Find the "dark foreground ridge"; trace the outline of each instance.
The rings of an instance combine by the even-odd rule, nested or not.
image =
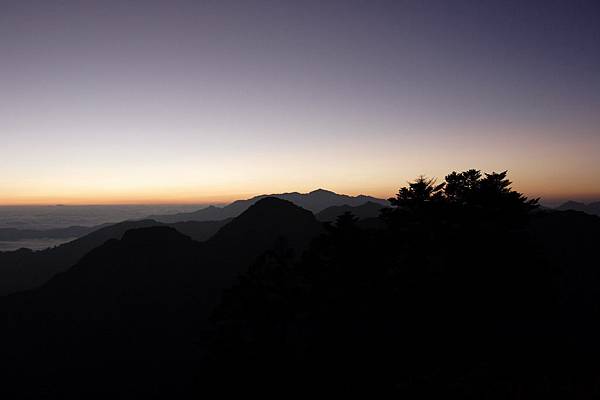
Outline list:
[[[526,398],[555,395],[565,398],[591,398],[597,395],[599,344],[600,274],[596,257],[600,218],[575,211],[542,211],[537,203],[512,190],[505,173],[482,174],[474,170],[449,174],[442,184],[422,178],[401,189],[380,214],[377,224],[361,221],[349,211],[337,216],[333,223],[319,223],[310,211],[278,198],[263,198],[202,243],[169,226],[152,226],[133,229],[96,247],[73,266],[39,288],[3,298],[0,304],[5,339],[0,344],[7,383],[1,389],[27,397],[147,397],[172,398],[234,393],[287,396],[297,394],[382,396],[390,394],[408,398]]]
[[[166,225],[153,220],[142,220],[138,221],[127,221],[115,224],[99,227],[86,235],[75,240],[56,247],[38,251],[34,251],[27,249],[5,252],[0,252],[0,296],[37,287],[43,284],[56,274],[64,271],[71,267],[90,251],[111,239],[120,239],[127,230],[156,226],[169,226],[198,241],[205,241],[231,220],[195,222],[197,221],[181,222]]]

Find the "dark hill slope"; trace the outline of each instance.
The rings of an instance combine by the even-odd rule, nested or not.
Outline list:
[[[600,233],[600,219],[578,212],[536,213],[529,226],[500,231],[491,241],[487,227],[472,231],[477,225],[465,225],[464,230],[449,232],[444,224],[433,226],[443,240],[421,243],[428,239],[430,230],[387,230],[362,232],[354,227],[334,228],[330,237],[320,236],[313,251],[301,259],[298,279],[288,274],[290,266],[283,262],[279,270],[270,264],[260,272],[241,279],[237,294],[243,293],[233,309],[245,312],[256,305],[260,312],[218,320],[216,337],[207,321],[224,288],[230,288],[234,278],[254,261],[254,256],[285,242],[299,248],[322,229],[311,213],[284,200],[269,198],[261,200],[202,244],[166,226],[130,230],[120,239],[109,240],[85,256],[72,268],[59,275],[40,288],[0,300],[4,339],[0,344],[5,381],[15,383],[21,396],[59,398],[66,390],[75,397],[150,397],[159,393],[166,397],[184,397],[178,389],[206,391],[207,370],[215,370],[214,358],[204,358],[208,340],[226,354],[231,349],[249,349],[249,364],[225,363],[223,385],[232,385],[234,365],[249,366],[242,371],[273,385],[273,377],[260,368],[259,362],[272,342],[284,344],[274,348],[275,360],[304,360],[305,354],[317,354],[302,372],[320,367],[327,369],[326,380],[336,371],[318,360],[337,360],[340,355],[356,373],[371,370],[390,374],[375,376],[401,388],[403,373],[419,375],[418,368],[424,368],[423,386],[415,385],[416,393],[431,386],[429,378],[440,385],[440,377],[428,375],[428,360],[445,357],[444,349],[454,358],[447,358],[449,375],[442,376],[442,383],[485,394],[510,372],[534,343],[550,358],[578,348],[579,354],[598,355],[596,312],[600,303],[596,239]],[[530,379],[530,374],[559,387],[539,371],[547,360],[537,361],[537,349],[512,379]],[[407,358],[410,353],[417,364],[406,364],[406,370],[386,370],[386,358],[395,364]],[[498,366],[480,367],[479,361],[497,360],[508,349],[506,365],[501,357]],[[304,374],[293,374],[291,380],[300,386],[310,383]],[[285,364],[274,363],[269,366],[291,375]],[[467,344],[474,359],[463,361]],[[247,387],[235,380],[235,388],[247,392]],[[350,382],[347,374],[336,389]],[[363,382],[366,377],[358,374],[353,382]],[[554,292],[554,281],[560,285],[559,292]],[[559,364],[569,370],[573,363]]]
[[[306,244],[306,240],[311,238],[321,231],[321,226],[312,213],[288,201],[272,197],[268,197],[259,201],[222,228],[207,242],[212,246],[221,246],[227,243],[236,243],[246,248],[263,247],[273,245],[272,240],[283,236],[294,246]]]
[[[142,377],[152,375],[154,361],[171,357],[180,359],[171,369],[179,371],[184,358],[194,354],[188,338],[199,333],[198,316],[207,314],[201,310],[209,290],[200,290],[202,279],[202,245],[168,227],[151,227],[127,231],[121,240],[112,239],[91,252],[69,270],[54,277],[39,289],[9,296],[0,303],[0,313],[6,322],[0,353],[11,369],[4,374],[14,373],[15,378],[27,376],[27,381],[22,382],[19,389],[35,398],[48,389],[52,396],[101,396],[104,389],[122,379],[123,388],[130,384],[143,386]],[[101,377],[113,383],[100,385],[96,378]],[[62,388],[58,393],[51,392],[56,387]],[[147,385],[149,395],[154,384]],[[158,381],[164,377],[152,376]]]
[[[597,245],[600,234],[600,218],[576,212],[538,212],[518,224],[505,225],[506,216],[481,217],[480,209],[463,210],[459,213],[429,214],[416,225],[418,215],[399,211],[382,230],[362,230],[347,217],[316,241],[298,264],[291,266],[277,255],[258,265],[228,293],[216,316],[227,326],[213,350],[226,382],[233,365],[241,366],[242,376],[253,376],[245,382],[261,391],[273,382],[272,376],[264,372],[274,365],[282,372],[297,367],[304,373],[284,375],[279,381],[282,388],[329,385],[337,394],[344,389],[356,393],[390,392],[405,398],[438,398],[453,394],[460,398],[533,398],[542,393],[571,398],[588,398],[597,388],[600,323],[600,278]],[[304,372],[319,370],[324,379],[308,377]]]
[[[235,277],[240,270],[237,263],[231,270],[224,267],[232,267],[231,261],[241,262],[243,268],[261,253],[277,245],[282,240],[297,248],[304,245],[320,231],[320,225],[311,213],[283,200],[268,198],[258,202],[244,213],[220,229],[214,237],[203,243],[196,242],[172,227],[154,226],[127,230],[120,239],[110,239],[86,255],[73,267],[51,279],[40,289],[14,296],[13,298],[46,297],[42,304],[50,310],[67,308],[88,309],[102,308],[127,299],[129,295],[140,304],[160,304],[154,297],[160,297],[165,305],[177,303],[176,299],[187,298],[194,292],[201,292],[214,282]],[[48,299],[61,299],[57,309]]]
[[[207,240],[211,237],[223,227],[233,220],[230,218],[228,219],[209,221],[189,221],[166,224],[165,225],[173,228],[185,235],[196,241],[202,242]]]
[[[144,220],[146,221],[129,221],[109,226],[98,230],[78,239],[60,246],[40,251],[32,251],[28,249],[23,249],[11,252],[0,252],[0,295],[39,286],[57,273],[65,270],[75,264],[85,254],[110,239],[121,238],[126,231],[131,229],[159,225],[156,221]]]
[[[283,200],[264,198],[220,230],[212,239],[200,244],[170,227],[157,226],[127,231],[120,240],[111,239],[90,252],[73,267],[53,278],[40,288],[12,295],[0,300],[0,313],[4,322],[5,340],[0,343],[0,354],[10,367],[9,374],[31,377],[19,389],[38,394],[45,386],[67,388],[71,392],[85,395],[102,393],[118,386],[115,382],[122,379],[136,388],[136,393],[145,392],[152,394],[158,385],[168,385],[170,394],[184,380],[188,386],[197,378],[190,376],[198,367],[187,363],[191,359],[197,360],[206,347],[203,339],[206,335],[210,312],[219,300],[223,289],[232,285],[239,273],[246,270],[256,256],[283,241],[299,247],[320,232],[321,226],[311,213]],[[99,376],[109,385],[94,386],[88,382]]]
[[[103,227],[75,240],[56,247],[40,251],[33,251],[26,249],[8,252],[0,252],[0,295],[28,289],[41,285],[54,275],[72,266],[87,253],[110,239],[120,239],[127,230],[162,225],[161,223],[151,220],[142,220],[140,221],[128,221]],[[210,237],[229,221],[218,221],[190,222],[171,224],[172,227],[198,241],[204,241]]]

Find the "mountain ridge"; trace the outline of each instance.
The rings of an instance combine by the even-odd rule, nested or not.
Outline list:
[[[0,252],[0,295],[29,289],[41,285],[56,274],[61,272],[70,267],[81,259],[85,254],[112,239],[121,239],[126,232],[132,229],[156,226],[165,226],[165,224],[153,220],[145,219],[146,220],[127,221],[103,227],[77,239],[52,248],[36,251],[25,249],[4,252]],[[192,238],[197,241],[205,241],[231,220],[227,219],[219,221],[196,221],[172,223],[167,225]]]
[[[235,217],[239,215],[253,204],[262,199],[272,197],[289,201],[316,214],[329,207],[346,205],[351,206],[358,206],[368,202],[376,203],[386,206],[390,203],[386,200],[362,194],[355,196],[340,194],[324,189],[320,188],[307,193],[291,192],[275,194],[266,194],[255,196],[249,199],[241,200],[237,200],[223,207],[209,206],[194,212],[163,215],[152,215],[147,217],[162,222],[177,222],[190,220],[194,221],[215,220]]]
[[[72,339],[97,335],[96,323],[109,315],[131,329],[158,329],[153,326],[157,314],[169,322],[173,316],[183,312],[187,316],[194,315],[193,321],[207,321],[209,309],[219,300],[222,289],[234,283],[234,279],[259,255],[277,247],[279,239],[286,238],[286,243],[303,246],[321,232],[321,226],[312,213],[284,200],[268,198],[259,201],[238,217],[220,229],[214,237],[204,242],[198,242],[168,225],[153,225],[151,220],[146,227],[126,230],[120,238],[111,238],[87,253],[72,266],[57,274],[39,287],[0,298],[0,311],[6,315],[45,315],[39,321],[50,324],[48,334],[38,339],[43,347],[46,340],[62,342],[62,334],[72,334],[67,321],[76,320],[80,323],[76,329],[81,329],[82,335],[75,333]],[[36,326],[18,317],[12,323],[16,326],[26,326],[35,338]],[[174,329],[166,324],[159,328],[164,334],[179,336],[185,329]],[[188,317],[177,319],[178,323],[188,324]]]
[[[600,201],[595,201],[587,203],[569,200],[557,207],[556,210],[562,211],[566,211],[571,210],[584,212],[588,214],[600,216]]]
[[[387,206],[387,200],[376,198],[372,196],[361,194],[354,196],[339,194],[323,188],[319,188],[307,193],[301,193],[296,191],[276,194],[262,194],[245,200],[241,199],[224,206],[210,205],[197,211],[172,214],[157,214],[138,219],[132,219],[132,221],[153,220],[163,223],[171,223],[193,221],[203,222],[208,221],[218,221],[236,217],[251,205],[261,199],[269,197],[284,198],[316,214],[330,207],[337,206],[349,206],[354,207],[370,202]],[[0,241],[17,241],[27,239],[66,239],[79,238],[98,230],[120,222],[108,222],[97,225],[91,226],[83,226],[75,225],[63,228],[39,229],[0,228]]]

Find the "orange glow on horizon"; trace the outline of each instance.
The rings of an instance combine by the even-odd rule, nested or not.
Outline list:
[[[234,192],[217,195],[174,195],[170,196],[158,193],[154,194],[146,192],[141,194],[115,195],[90,195],[18,196],[12,197],[0,196],[0,206],[45,206],[60,205],[71,206],[94,205],[207,205],[226,205],[234,201],[246,199],[265,194],[274,194],[294,192],[305,193],[318,189],[318,187],[301,190],[257,191]],[[522,192],[530,198],[541,197],[542,202],[558,202],[567,200],[592,201],[600,199],[600,193],[588,193],[581,191],[566,191],[554,188],[535,186],[528,190],[520,185],[513,184],[514,189]],[[337,188],[322,187],[323,189],[352,196],[365,195],[386,199],[395,196],[402,184],[395,189],[379,188],[368,191]]]

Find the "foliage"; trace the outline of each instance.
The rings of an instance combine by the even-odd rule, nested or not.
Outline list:
[[[214,316],[238,334],[219,336],[228,339],[213,348],[213,357],[233,364],[258,359],[269,364],[306,363],[308,369],[323,365],[335,365],[345,382],[360,365],[380,366],[397,363],[408,367],[429,359],[431,368],[439,368],[441,354],[455,358],[454,347],[462,348],[460,357],[475,357],[477,344],[497,339],[499,325],[515,327],[532,312],[543,320],[555,311],[553,283],[533,244],[521,231],[531,210],[537,208],[537,200],[529,200],[511,188],[506,172],[482,175],[477,169],[448,175],[442,184],[422,176],[401,189],[381,216],[387,223],[382,230],[361,229],[358,219],[348,213],[341,215],[333,225],[329,225],[326,234],[315,240],[299,261],[269,255],[261,259],[229,294]],[[397,375],[391,382],[404,379]],[[377,367],[372,373],[382,373]]]

